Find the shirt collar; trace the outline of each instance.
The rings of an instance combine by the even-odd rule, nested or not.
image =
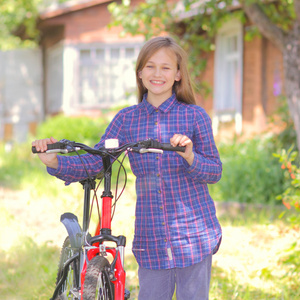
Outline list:
[[[176,94],[174,92],[171,97],[170,97],[165,101],[157,108],[155,107],[147,101],[147,94],[148,93],[144,94],[142,102],[148,114],[152,114],[154,111],[159,110],[162,112],[166,113],[171,109],[174,104],[178,102],[176,98]]]

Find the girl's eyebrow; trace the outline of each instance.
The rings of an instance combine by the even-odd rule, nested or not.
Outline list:
[[[149,60],[146,64],[150,63],[155,64],[155,62]],[[162,63],[162,65],[166,65],[170,66],[172,64],[166,63]]]

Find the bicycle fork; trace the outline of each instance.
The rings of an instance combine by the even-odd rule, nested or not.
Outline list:
[[[101,255],[106,256],[108,252],[113,258],[111,265],[109,274],[111,282],[114,284],[114,299],[129,299],[130,295],[129,291],[125,290],[125,280],[126,274],[124,268],[124,261],[126,241],[126,237],[121,235],[117,237],[111,234],[111,209],[113,196],[111,190],[111,174],[112,176],[110,157],[108,156],[102,157],[104,172],[104,190],[101,197],[102,199],[101,221],[96,230],[95,236],[90,239],[89,243],[98,247],[90,249],[87,252],[87,259],[90,260],[97,255]],[[108,241],[116,244],[115,248],[106,247],[103,243]],[[83,287],[86,269],[86,264],[82,274],[82,285]]]

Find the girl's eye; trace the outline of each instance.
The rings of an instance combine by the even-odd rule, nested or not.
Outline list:
[[[153,68],[153,66],[151,65],[147,65],[146,68]]]

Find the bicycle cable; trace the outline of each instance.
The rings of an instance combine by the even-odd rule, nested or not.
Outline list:
[[[112,206],[113,208],[111,219],[112,220],[114,216],[116,208],[117,202],[119,200],[125,189],[127,184],[127,174],[125,166],[124,168],[124,163],[126,156],[127,158],[128,152],[126,151],[121,161],[118,160],[118,161],[120,165],[118,171],[118,173],[116,183],[115,196],[115,200]],[[123,169],[124,173],[124,182],[123,187],[119,195],[118,194],[118,190],[120,174],[121,169]]]

